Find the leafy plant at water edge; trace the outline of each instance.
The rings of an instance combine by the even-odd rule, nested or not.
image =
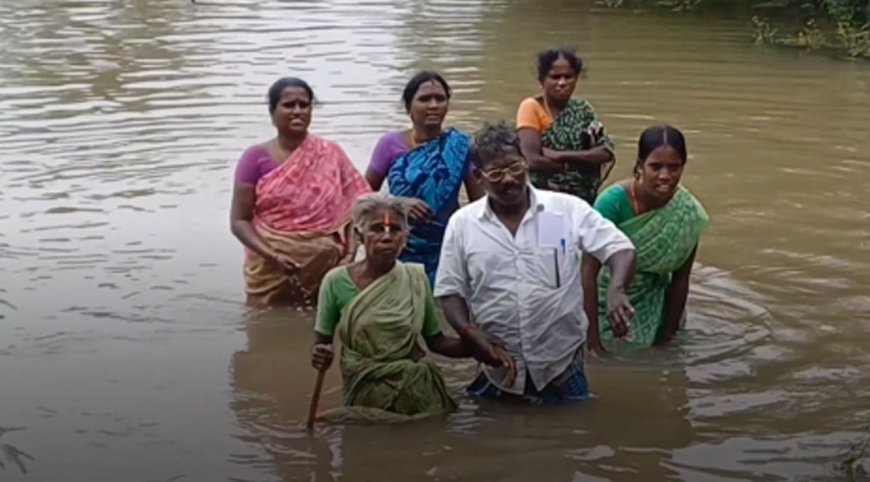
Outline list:
[[[825,35],[821,31],[816,24],[815,19],[810,18],[798,33],[796,39],[797,46],[810,49],[812,50],[820,48],[825,45],[826,41]]]
[[[870,56],[870,0],[701,0],[598,0],[606,6],[615,8],[629,3],[655,5],[679,12],[695,10],[702,6],[708,6],[712,8],[726,8],[744,11],[748,8],[764,12],[752,17],[754,29],[752,36],[756,44],[786,45],[813,50],[823,48],[839,50],[853,57]],[[793,34],[781,35],[778,29],[774,27],[770,18],[776,18],[778,24],[801,25]]]
[[[35,460],[32,456],[22,451],[16,447],[6,443],[0,443],[0,465],[0,470],[5,470],[7,463],[14,463],[24,475],[27,471],[22,458],[31,461]],[[6,428],[0,427],[0,437],[9,432],[23,430],[23,428]]]
[[[866,55],[870,52],[870,26],[867,24],[857,28],[849,24],[842,23],[838,24],[837,34],[840,44],[848,54],[853,57],[858,57]]]
[[[700,4],[702,0],[661,0],[657,2],[660,6],[669,8],[675,12],[682,12],[689,11],[693,9]]]
[[[756,16],[752,20],[754,26],[753,39],[755,44],[786,45],[813,50],[826,47],[842,51],[851,57],[861,57],[870,54],[870,28],[866,25],[859,28],[843,23],[839,24],[836,33],[837,42],[829,41],[825,35],[816,25],[814,20],[810,19],[804,27],[795,35],[780,35],[778,30],[766,19],[762,19]]]
[[[843,461],[837,466],[838,470],[848,477],[854,480],[863,480],[870,475],[867,471],[866,467],[870,466],[870,427],[867,427],[868,435],[862,440],[850,447],[843,456]]]
[[[753,16],[752,21],[755,27],[753,35],[754,42],[759,45],[764,44],[772,44],[776,42],[779,37],[777,29],[771,26],[770,22],[766,19],[762,19],[757,16]]]

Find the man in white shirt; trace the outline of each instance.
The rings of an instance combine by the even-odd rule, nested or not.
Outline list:
[[[588,324],[584,311],[580,274],[581,251],[593,256],[610,269],[612,280],[607,296],[608,316],[616,336],[625,336],[633,309],[625,294],[634,275],[635,265],[634,247],[625,235],[582,200],[567,194],[534,189],[527,181],[528,164],[521,153],[516,130],[504,123],[485,126],[475,135],[472,156],[478,177],[487,193],[485,197],[458,210],[448,221],[434,291],[451,326],[473,349],[486,352],[478,359],[495,358],[506,351],[513,363],[485,367],[468,389],[469,393],[488,398],[524,398],[539,403],[556,403],[586,400],[589,394],[583,367],[583,350]]]

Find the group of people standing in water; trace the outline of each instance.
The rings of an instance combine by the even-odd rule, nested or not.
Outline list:
[[[434,415],[456,408],[436,365],[427,358],[419,340],[431,351],[452,358],[475,358],[483,367],[466,391],[476,397],[546,404],[586,400],[590,393],[584,369],[584,349],[599,353],[622,346],[647,347],[668,342],[684,324],[690,274],[702,230],[709,219],[702,206],[680,182],[688,157],[684,135],[671,125],[653,126],[641,133],[633,176],[599,191],[615,162],[613,143],[591,104],[573,95],[584,66],[573,49],[553,48],[539,53],[537,69],[542,92],[519,103],[515,125],[488,122],[472,136],[444,124],[452,94],[448,81],[435,72],[420,72],[408,82],[401,97],[412,125],[379,138],[364,174],[356,170],[340,145],[307,132],[316,98],[308,84],[297,78],[280,79],[268,90],[269,110],[278,136],[246,150],[237,164],[231,214],[231,230],[246,248],[244,271],[249,304],[264,306],[287,303],[316,305],[312,366],[324,371],[334,359],[333,338],[338,335],[345,406],[401,416]],[[460,190],[464,186],[470,203],[460,207]],[[456,333],[444,334],[442,320]],[[389,194],[379,192],[386,180]]]

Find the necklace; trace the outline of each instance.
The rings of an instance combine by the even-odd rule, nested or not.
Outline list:
[[[411,150],[415,149],[417,147],[422,144],[424,144],[428,142],[433,139],[426,139],[420,142],[416,141],[415,131],[412,127],[408,132],[406,136],[407,140],[407,143]]]
[[[542,94],[542,98],[544,106],[545,112],[551,117],[549,118],[555,119],[557,115],[554,115],[553,111],[551,108],[548,100],[546,94]],[[558,113],[561,113],[561,109],[560,112]]]
[[[281,161],[276,161],[280,164],[289,158],[292,153],[292,150],[285,149],[280,143],[276,137],[272,142],[273,149],[278,156]]]
[[[542,97],[544,103],[544,107],[546,112],[551,118],[555,118],[550,107],[546,94],[545,93]]]
[[[407,136],[408,144],[411,149],[412,150],[416,148],[419,144],[416,142],[413,129],[411,129],[410,131],[409,129]]]

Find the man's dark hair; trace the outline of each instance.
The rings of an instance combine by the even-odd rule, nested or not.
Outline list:
[[[493,159],[501,156],[507,151],[514,148],[521,156],[520,144],[520,140],[515,128],[504,121],[500,121],[494,124],[486,122],[474,135],[471,148],[471,161],[476,168],[482,170],[487,163]]]

